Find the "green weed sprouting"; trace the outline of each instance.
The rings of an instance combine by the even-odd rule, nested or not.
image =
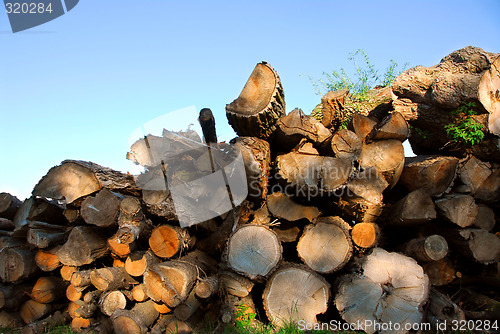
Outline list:
[[[470,147],[479,143],[484,139],[485,133],[484,134],[485,127],[470,116],[472,116],[477,114],[473,108],[477,105],[473,102],[463,104],[463,105],[451,112],[451,115],[456,117],[456,121],[453,123],[445,125],[445,128],[448,138],[454,142],[463,144]]]

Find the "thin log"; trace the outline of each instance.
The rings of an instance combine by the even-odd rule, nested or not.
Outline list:
[[[432,324],[435,330],[439,329],[438,325],[444,323],[449,324],[456,323],[460,323],[466,320],[465,315],[462,309],[456,304],[447,296],[439,291],[435,288],[431,287],[429,295],[429,300],[425,315],[424,322]]]
[[[361,222],[354,225],[351,232],[352,240],[355,245],[361,248],[371,248],[376,247],[380,238],[381,232],[379,225],[375,223],[365,223]]]
[[[221,287],[225,292],[234,296],[239,297],[245,297],[249,295],[252,290],[254,283],[246,277],[233,272],[234,271],[227,271],[226,270],[219,272],[219,275],[218,275]]]
[[[467,227],[472,225],[476,219],[479,209],[475,202],[473,197],[469,195],[461,194],[452,194],[444,196],[443,198],[435,200],[436,206],[441,214],[448,220],[457,225],[461,227]]]
[[[189,248],[193,244],[193,240],[186,229],[182,229],[178,227],[169,225],[161,225],[153,230],[149,239],[149,246],[155,255],[161,258],[170,258]]]
[[[82,291],[86,288],[79,288],[69,284],[66,290],[66,298],[70,301],[74,301],[78,300],[82,298],[83,294]]]
[[[127,300],[124,294],[120,291],[108,291],[101,294],[98,305],[102,313],[110,317],[116,310],[121,310],[125,309],[127,304]]]
[[[79,269],[75,266],[69,266],[63,265],[60,270],[60,274],[64,281],[70,281],[74,272],[75,272]]]
[[[136,247],[136,243],[122,243],[120,242],[118,232],[111,237],[107,240],[107,246],[108,246],[111,253],[120,258],[126,258],[130,253],[134,251]]]
[[[321,103],[322,107],[321,111],[322,115],[322,124],[327,128],[338,129],[341,125],[346,116],[346,112],[344,106],[345,100],[349,93],[349,89],[344,89],[336,91],[330,91],[325,94],[321,99]]]
[[[113,290],[125,288],[133,284],[137,284],[138,282],[128,275],[123,267],[111,267],[107,268],[103,268],[92,270],[90,274],[90,278],[92,285],[100,291]]]
[[[146,286],[143,284],[137,284],[139,285],[135,285],[131,291],[132,291],[132,296],[135,301],[139,302],[143,302],[145,301],[149,298],[146,291]]]
[[[196,296],[194,292],[192,292],[184,303],[181,304],[174,309],[174,314],[176,318],[182,321],[186,321],[187,320],[197,311],[201,304],[197,299]]]
[[[91,283],[91,280],[90,275],[92,271],[93,270],[83,270],[79,271],[74,271],[71,276],[70,279],[70,283],[75,287],[80,288],[84,288],[88,287]]]
[[[382,217],[385,224],[397,226],[409,226],[428,222],[434,219],[436,219],[437,215],[434,203],[428,192],[424,189],[419,189],[409,193],[408,195],[385,209]]]
[[[422,238],[413,239],[404,245],[404,253],[414,258],[418,261],[424,262],[428,262],[440,260],[444,258],[448,253],[448,245],[446,241],[442,236],[438,235],[433,235]]]
[[[218,292],[219,286],[219,281],[217,277],[218,276],[211,276],[209,277],[203,278],[198,281],[195,286],[193,290],[197,297],[204,299],[210,298],[210,297]]]
[[[142,252],[144,251],[141,251],[130,254],[127,258],[124,266],[126,271],[129,275],[137,277],[142,276],[145,272],[147,270],[151,267],[160,262],[159,258],[158,258],[150,251]]]

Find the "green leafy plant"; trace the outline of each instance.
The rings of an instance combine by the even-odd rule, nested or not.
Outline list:
[[[243,304],[238,307],[238,308],[235,313],[236,322],[235,323],[236,328],[242,330],[248,329],[248,328],[251,324],[251,323],[255,318],[256,314],[251,312],[246,312],[249,308],[249,306]]]
[[[464,104],[450,113],[456,118],[455,122],[450,124],[445,125],[445,128],[448,138],[456,143],[470,147],[479,143],[484,139],[485,133],[484,134],[485,126],[475,120],[472,116],[477,114],[474,108],[477,105],[473,102]]]

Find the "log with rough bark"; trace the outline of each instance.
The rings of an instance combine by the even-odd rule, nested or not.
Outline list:
[[[326,141],[322,148],[323,152],[328,155],[333,155],[336,157],[349,159],[354,161],[358,159],[361,153],[362,145],[362,141],[356,133],[347,129],[341,129],[332,136],[330,140]]]
[[[426,237],[413,239],[406,243],[403,248],[405,254],[416,259],[417,261],[426,262],[437,261],[443,259],[448,253],[448,245],[446,241],[442,236],[438,235],[432,235]]]
[[[78,288],[84,288],[88,287],[91,283],[91,280],[90,275],[92,271],[92,269],[88,269],[90,270],[85,270],[75,271],[71,274],[70,281],[71,285]]]
[[[489,70],[485,71],[481,77],[478,88],[478,98],[485,109],[489,112],[488,123],[488,128],[490,132],[496,135],[500,135],[500,55],[492,63]]]
[[[1,192],[3,193],[0,193],[0,217],[3,218],[9,219],[13,219],[18,209],[21,205],[22,203],[17,197],[5,192]]]
[[[377,121],[367,116],[363,115],[359,113],[354,113],[352,121],[352,124],[354,131],[357,135],[362,141],[365,141],[377,124]]]
[[[54,301],[59,301],[65,297],[65,295],[67,284],[60,278],[53,276],[47,276],[38,278],[33,287],[30,295],[32,299],[37,302],[46,304],[56,302]]]
[[[317,120],[314,117],[304,114],[302,110],[296,108],[287,115],[280,118],[277,122],[273,140],[273,144],[277,146],[279,151],[286,152],[290,151],[294,147],[304,138],[305,138],[316,145],[320,145],[327,140],[331,136],[331,132],[326,128]]]
[[[438,210],[443,216],[444,218],[461,227],[467,227],[472,225],[475,221],[478,214],[479,209],[475,202],[473,197],[469,195],[463,194],[450,194],[436,200],[435,201],[436,206]]]
[[[160,258],[170,258],[192,247],[194,243],[194,239],[191,238],[187,229],[182,229],[176,226],[168,225],[161,225],[153,230],[149,239],[149,245],[153,253]]]
[[[104,315],[110,316],[117,310],[122,310],[126,308],[127,303],[127,299],[124,294],[120,291],[114,290],[116,291],[108,291],[101,294],[98,304],[99,308]]]
[[[349,89],[344,89],[336,91],[328,91],[321,99],[321,103],[322,107],[321,111],[322,117],[321,123],[327,128],[331,128],[335,130],[341,126],[343,121],[347,115],[345,114],[347,113],[344,106],[345,100],[349,93]]]
[[[437,217],[437,215],[434,203],[428,193],[425,189],[419,189],[411,192],[402,199],[387,207],[384,211],[382,216],[384,224],[398,226],[407,226],[419,224],[431,221]]]
[[[408,190],[413,191],[421,188],[425,189],[428,194],[432,196],[439,195],[447,191],[452,186],[455,179],[459,160],[455,157],[439,156],[418,156],[416,157],[406,158],[403,172],[400,179],[400,183],[405,186]]]
[[[137,284],[138,282],[128,275],[123,267],[110,267],[106,268],[103,268],[92,270],[90,274],[90,280],[93,286],[97,289],[101,291],[123,289],[121,288],[126,288],[133,284]]]
[[[297,251],[299,256],[305,264],[315,271],[322,274],[328,274],[340,270],[351,258],[353,249],[351,238],[349,234],[350,226],[343,220],[339,217],[322,217],[314,224],[306,226],[302,235],[297,245]]]
[[[196,284],[193,290],[196,296],[203,299],[206,299],[217,293],[219,288],[219,282],[218,277],[214,275],[209,277],[199,279],[199,280]]]
[[[11,284],[0,284],[0,310],[14,311],[18,310],[20,305],[30,298],[29,296],[33,286],[30,284],[15,285]]]
[[[135,301],[139,302],[143,302],[147,300],[148,298],[145,285],[141,283],[141,284],[136,285],[132,288],[131,293],[132,291],[132,297]]]
[[[71,318],[67,312],[57,311],[45,318],[31,323],[23,327],[21,334],[32,334],[45,333],[56,327],[65,325],[69,322]]]
[[[314,222],[321,213],[316,207],[312,206],[308,206],[302,205],[294,201],[289,197],[285,194],[280,192],[275,192],[267,197],[267,207],[269,211],[276,217],[284,219],[288,221],[296,221],[302,219],[306,219],[310,222]]]
[[[69,233],[70,229],[65,226],[55,225],[39,222],[33,221],[29,223],[29,228],[27,234],[27,242],[32,245],[40,249],[46,248],[60,244],[66,241]]]
[[[58,257],[61,263],[71,266],[79,266],[92,263],[94,260],[107,254],[108,250],[107,244],[105,239],[93,229],[89,227],[82,227],[78,226],[73,228],[66,242],[57,252]]]
[[[238,98],[226,106],[226,115],[230,124],[239,136],[251,136],[266,139],[273,133],[276,127],[276,121],[285,114],[285,105],[284,94],[280,79],[275,70],[267,62],[257,64],[244,87]]]
[[[118,215],[119,211],[120,202],[124,197],[107,189],[102,189],[94,196],[88,196],[82,203],[80,213],[87,224],[95,225],[101,227],[108,227],[116,224],[116,219]]]
[[[288,264],[281,267],[273,274],[267,282],[263,295],[264,308],[269,319],[273,324],[280,325],[287,324],[290,320],[295,322],[302,320],[309,324],[313,324],[317,323],[316,314],[324,313],[327,309],[330,297],[330,286],[323,277],[311,270],[301,266]]]
[[[53,167],[49,171],[39,182],[34,188],[32,194],[38,196],[59,200],[64,199],[66,203],[70,203],[81,197],[94,193],[104,187],[113,190],[120,191],[136,195],[139,194],[139,190],[135,184],[133,177],[96,164],[91,162],[71,160],[65,160],[58,166]]]
[[[7,282],[11,283],[31,277],[37,274],[39,270],[35,262],[35,251],[28,249],[9,247],[7,247],[0,250],[0,278],[3,282]]]
[[[363,248],[371,248],[376,247],[380,238],[381,232],[379,225],[375,223],[365,223],[361,222],[354,225],[351,231],[351,235],[353,244],[358,247]]]
[[[398,112],[392,112],[379,122],[374,128],[373,132],[369,136],[370,141],[371,140],[396,139],[402,142],[408,138],[409,134],[409,126],[407,122],[402,114]]]
[[[473,223],[474,226],[490,232],[494,227],[496,222],[495,218],[495,214],[494,210],[487,206],[483,204],[478,204],[478,211],[475,219]]]
[[[114,333],[118,334],[133,333],[142,333],[147,332],[149,327],[151,327],[160,314],[155,310],[153,301],[147,301],[142,303],[138,303],[130,310],[119,310],[112,314],[112,318]]]
[[[119,205],[119,215],[117,220],[119,228],[115,235],[118,241],[123,244],[130,244],[141,237],[143,233],[145,234],[152,229],[150,221],[145,216],[142,209],[141,201],[135,197],[129,196],[123,199],[122,199]]]
[[[4,218],[0,218],[0,230],[2,231],[9,232],[14,230],[15,228],[15,224],[9,219]]]
[[[276,268],[282,257],[282,247],[278,238],[274,232],[265,226],[259,225],[249,225],[240,226],[228,239],[225,256],[226,261],[229,267],[239,273],[244,275],[253,280],[259,280],[268,276]]]
[[[423,315],[422,306],[427,300],[429,289],[429,280],[415,260],[397,253],[391,253],[376,247],[371,254],[365,258],[361,267],[363,271],[362,275],[357,274],[347,275],[342,278],[335,300],[335,304],[345,322],[360,324],[359,330],[363,330],[368,333],[373,333],[377,330],[373,327],[375,323],[383,324],[396,323],[400,324],[403,334],[405,326],[420,323]]]
[[[382,173],[391,188],[398,182],[404,167],[405,163],[404,149],[402,144],[399,140],[389,139],[387,140],[382,140],[373,142],[369,144],[365,144],[362,149],[359,159],[360,165],[363,168],[377,167],[380,172]]]

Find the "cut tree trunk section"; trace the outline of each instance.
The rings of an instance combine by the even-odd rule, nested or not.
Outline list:
[[[267,207],[270,212],[276,217],[284,219],[288,221],[296,221],[302,219],[306,219],[310,222],[314,222],[321,213],[316,207],[312,206],[306,206],[299,204],[294,201],[289,197],[283,193],[279,192],[275,192],[267,197]]]
[[[401,142],[393,139],[383,140],[370,143],[363,146],[359,160],[361,168],[377,167],[379,171],[383,174],[390,187],[393,187],[398,181],[404,168],[405,162],[404,149]]]
[[[13,219],[19,207],[21,206],[22,202],[16,197],[8,193],[3,192],[1,193],[0,194],[0,217],[3,218],[9,219]]]
[[[50,277],[40,277],[36,282],[31,292],[31,299],[37,302],[46,304],[61,300],[65,295],[67,285],[61,278],[48,276]]]
[[[335,130],[341,126],[343,121],[347,115],[344,106],[345,100],[349,93],[349,89],[344,89],[336,91],[330,91],[325,94],[321,99],[322,110],[321,108],[322,119],[321,122],[327,128],[332,128]]]
[[[87,224],[95,225],[101,227],[108,227],[116,224],[116,219],[118,215],[120,202],[124,197],[107,189],[103,189],[97,193],[95,197],[88,196],[83,202],[81,207],[80,214]]]
[[[383,221],[385,224],[397,226],[407,226],[419,224],[431,221],[437,217],[437,215],[434,203],[428,193],[425,189],[420,189],[411,192],[402,199],[396,202],[386,209],[383,214]]]
[[[435,201],[436,206],[442,215],[448,220],[457,225],[461,227],[467,227],[472,225],[475,221],[478,214],[479,210],[478,206],[476,205],[473,197],[469,195],[461,194],[451,194],[443,197]]]
[[[149,239],[149,245],[153,253],[160,258],[170,258],[189,248],[193,241],[190,237],[187,229],[182,229],[176,226],[166,225],[161,225],[153,230]]]
[[[35,256],[36,252],[28,249],[6,247],[0,250],[0,278],[3,282],[7,282],[11,283],[31,277],[36,274],[39,270],[35,262]]]
[[[75,266],[80,266],[91,263],[98,258],[104,256],[108,251],[106,240],[93,229],[89,227],[82,227],[78,226],[73,228],[66,242],[57,252],[59,259],[64,265]]]
[[[376,246],[380,238],[380,227],[375,223],[365,223],[361,222],[354,225],[351,232],[352,240],[355,245],[361,248],[371,248]]]
[[[443,259],[448,253],[448,245],[446,241],[442,236],[438,235],[432,235],[427,237],[414,239],[410,240],[404,247],[404,253],[414,258],[418,261],[425,262],[437,261]]]

